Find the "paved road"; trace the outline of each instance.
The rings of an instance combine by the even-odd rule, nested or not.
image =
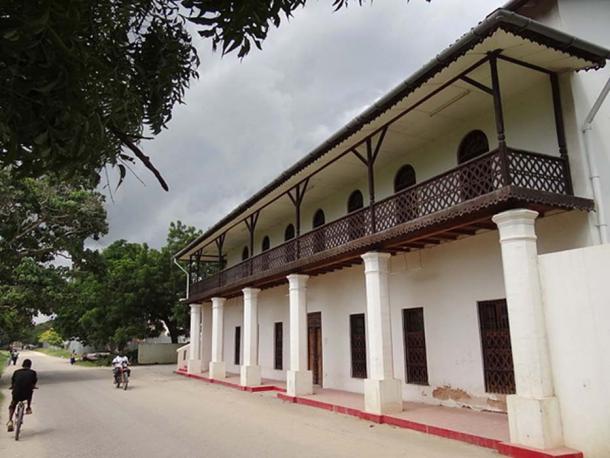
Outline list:
[[[37,458],[56,457],[208,457],[367,457],[459,458],[498,457],[494,452],[468,445],[384,425],[374,425],[368,422],[308,407],[281,402],[271,393],[252,394],[188,379],[172,374],[173,366],[135,367],[129,391],[112,388],[110,369],[72,367],[64,360],[40,354],[23,352],[21,356],[31,358],[40,380],[33,404],[34,415],[26,417],[22,438],[18,443],[5,429],[0,430],[0,456]],[[3,375],[0,386],[5,393],[12,367]],[[0,415],[3,426],[6,422],[7,397]]]

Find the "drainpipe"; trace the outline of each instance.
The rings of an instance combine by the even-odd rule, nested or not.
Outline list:
[[[610,77],[602,89],[586,118],[582,128],[583,144],[589,170],[589,177],[592,185],[594,201],[596,207],[597,221],[596,225],[598,229],[600,242],[602,244],[608,243],[607,229],[608,225],[606,221],[605,210],[603,200],[603,196],[597,162],[590,149],[587,133],[591,130],[593,121],[605,99],[610,91]]]
[[[189,296],[190,284],[190,278],[188,271],[183,268],[178,262],[176,258],[172,258],[174,263],[179,269],[185,273],[186,277],[186,296],[185,298],[181,298],[180,301],[182,302],[187,300]]]

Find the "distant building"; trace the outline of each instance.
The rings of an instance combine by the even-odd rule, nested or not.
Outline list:
[[[545,303],[543,295],[551,281],[542,254],[596,246],[609,240],[605,214],[610,213],[610,104],[602,105],[598,120],[583,132],[583,124],[610,74],[604,67],[610,54],[610,1],[514,1],[488,15],[480,24],[232,212],[176,255],[190,262],[191,337],[188,364],[188,372],[222,378],[229,372],[240,373],[242,386],[260,385],[262,377],[287,381],[288,396],[311,395],[314,385],[363,394],[366,412],[379,415],[403,410],[403,400],[508,412],[511,442],[541,449],[569,446],[587,451],[587,456],[610,456],[599,431],[608,431],[610,394],[599,397],[600,409],[574,413],[573,408],[593,398],[592,392],[563,382],[576,374],[556,361],[588,365],[582,383],[597,387],[609,377],[610,336],[574,327],[572,336],[558,333],[574,324],[556,321],[560,301]],[[601,361],[576,349],[599,336]],[[558,287],[578,280],[566,273]],[[587,307],[585,297],[572,307]]]

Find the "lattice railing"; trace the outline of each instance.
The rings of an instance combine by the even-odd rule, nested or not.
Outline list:
[[[506,155],[496,150],[474,159],[442,174],[413,186],[376,203],[374,207],[377,233],[415,219],[438,212],[510,185],[527,189],[567,195],[569,188],[567,163],[562,158],[522,151],[507,149]],[[211,277],[200,280],[191,286],[191,294],[198,294],[208,290],[232,284],[258,273],[280,268],[284,265],[299,259],[310,257],[372,234],[371,209],[367,207],[347,215],[229,268]]]
[[[220,285],[223,286],[234,282],[243,279],[251,274],[251,259],[242,262],[221,272],[220,274],[221,278]],[[213,278],[217,276],[211,277]]]
[[[533,190],[549,192],[561,194],[568,194],[567,167],[566,163],[562,158],[543,155],[538,153],[510,150],[508,152],[508,166],[512,185]]]
[[[377,203],[375,207],[376,227],[379,232],[393,227],[399,224],[452,207],[460,203],[491,192],[502,187],[503,183],[501,169],[501,154],[495,151],[467,162],[456,168],[418,184]]]
[[[252,264],[253,272],[259,272],[277,268],[289,262],[291,262],[297,259],[297,240],[293,239],[283,244],[268,250],[252,258]]]
[[[347,215],[338,220],[331,222],[316,229],[304,235],[299,238],[299,254],[301,258],[309,256],[334,248],[344,245],[352,241],[365,236],[371,234],[370,208],[364,208]]]
[[[198,294],[208,290],[214,289],[214,288],[219,286],[219,277],[217,273],[215,275],[205,278],[194,283],[190,285],[189,294]]]

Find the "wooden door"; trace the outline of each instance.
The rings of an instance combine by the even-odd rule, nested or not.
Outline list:
[[[322,373],[323,368],[322,359],[322,342],[321,319],[321,312],[308,313],[308,369],[312,371],[313,375],[313,384],[322,386]]]
[[[515,383],[507,306],[505,298],[500,300],[482,301],[478,303],[479,319],[482,346],[485,382],[486,391],[492,393],[515,394]]]

